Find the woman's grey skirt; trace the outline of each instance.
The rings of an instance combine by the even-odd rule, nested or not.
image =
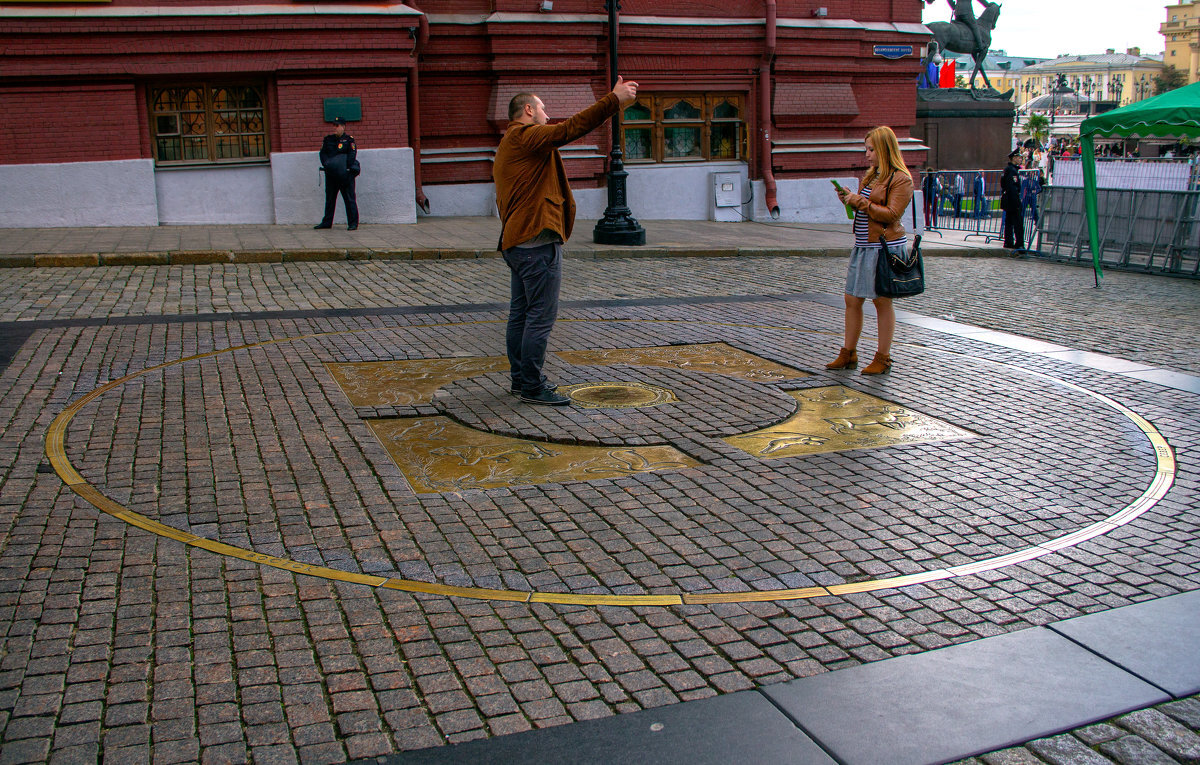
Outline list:
[[[875,290],[875,277],[880,248],[876,246],[860,247],[855,245],[851,251],[850,259],[845,290],[846,294],[863,299],[872,299],[877,297]],[[904,245],[889,245],[889,251],[898,251],[902,257],[907,255],[908,247],[906,242]]]

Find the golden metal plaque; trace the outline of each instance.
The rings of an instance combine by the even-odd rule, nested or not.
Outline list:
[[[558,351],[556,355],[568,362],[579,365],[606,366],[620,364],[639,366],[665,367],[732,376],[756,382],[778,382],[812,376],[805,372],[767,360],[724,343],[719,343],[582,351]]]
[[[430,403],[436,390],[446,384],[478,375],[510,369],[507,357],[471,357],[444,359],[420,359],[374,362],[348,363],[330,363],[326,365],[334,379],[354,406],[368,407],[387,406],[407,406]]]
[[[678,400],[670,390],[648,384],[633,382],[606,382],[604,383],[585,383],[559,387],[557,391],[571,398],[574,403],[584,408],[636,408],[653,406]]]
[[[558,483],[620,477],[645,472],[693,467],[701,464],[670,446],[588,446],[559,444],[507,437],[465,427],[446,417],[435,416],[367,421],[370,426],[405,475],[415,492],[428,493],[482,489],[544,483]]]
[[[722,439],[727,443],[756,457],[771,459],[857,449],[875,448],[903,444],[974,438],[975,434],[879,398],[842,386],[832,386],[804,390],[786,391],[800,402],[797,413],[783,422],[767,428]]]

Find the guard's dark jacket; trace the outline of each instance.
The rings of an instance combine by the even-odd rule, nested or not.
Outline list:
[[[356,157],[356,145],[353,137],[345,133],[341,136],[330,134],[325,136],[319,156],[321,164],[326,174],[326,182],[336,187],[347,185],[360,171],[360,167]]]
[[[1021,183],[1019,169],[1014,163],[1010,162],[1004,168],[1001,180],[1001,187],[1002,193],[1001,200],[1003,209],[1019,210],[1021,205],[1020,196],[1020,189]]]

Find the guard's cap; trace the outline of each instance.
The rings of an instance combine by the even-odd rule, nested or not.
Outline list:
[[[1009,159],[1010,158],[1021,155],[1021,151],[1019,149],[1015,149],[1007,155]]]
[[[346,125],[346,120],[341,117],[336,117],[331,121],[335,125]]]

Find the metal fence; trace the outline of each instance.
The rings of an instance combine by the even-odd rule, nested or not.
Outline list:
[[[1200,226],[1196,216],[1200,210],[1200,190],[1182,191],[1131,189],[1097,189],[1100,261],[1104,268],[1141,271],[1200,278]],[[1058,260],[1090,264],[1092,260],[1084,204],[1083,188],[1047,186],[1041,196],[1041,214],[1031,254]]]
[[[926,212],[924,229],[931,232],[942,230],[966,231],[968,239],[976,235],[986,241],[1003,240],[1003,214],[1000,204],[1002,170],[971,170],[967,171],[952,171],[924,172],[916,181],[920,190],[928,189],[927,180],[931,174],[937,177],[940,189],[933,197],[934,202]],[[1037,219],[1037,196],[1032,203],[1024,208],[1026,237],[1028,241]],[[1021,170],[1022,176],[1037,176],[1038,170]]]

